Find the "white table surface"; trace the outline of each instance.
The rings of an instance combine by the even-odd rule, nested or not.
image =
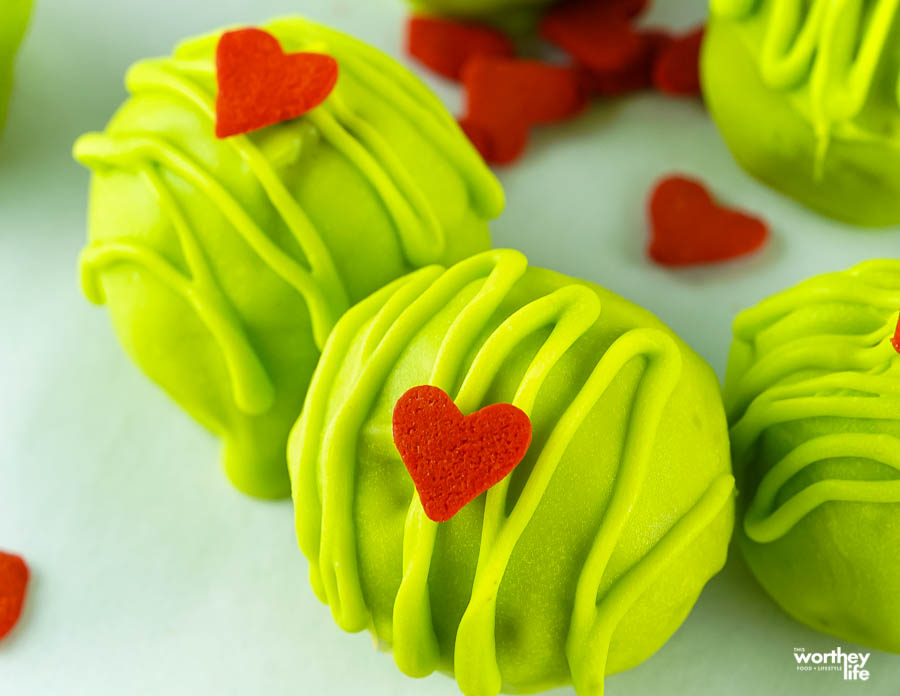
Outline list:
[[[260,694],[265,696],[335,694],[452,696],[456,683],[440,674],[418,682],[400,675],[389,656],[375,652],[367,635],[344,635],[308,588],[305,561],[296,548],[289,502],[261,503],[231,489],[219,469],[217,444],[132,366],[114,339],[105,311],[90,306],[79,292],[75,262],[83,240],[88,174],[70,159],[71,143],[83,131],[100,129],[125,95],[121,80],[127,66],[139,58],[166,53],[179,39],[232,23],[258,23],[276,14],[299,13],[347,31],[402,59],[403,8],[397,0],[41,0],[19,61],[19,78],[0,155],[0,548],[23,553],[34,571],[22,624],[0,646],[0,693],[19,696]],[[494,227],[495,245],[519,247],[537,264],[590,279],[645,305],[674,327],[722,374],[730,338],[729,324],[737,311],[804,277],[875,257],[900,255],[900,230],[864,231],[825,220],[756,183],[737,168],[700,103],[647,95],[601,104],[570,124],[539,133],[522,164],[502,171],[510,206]],[[900,694],[900,656],[873,652],[869,683],[844,683],[837,674],[801,674],[795,670],[792,649],[827,650],[847,644],[796,624],[772,605],[734,553],[725,570],[710,583],[687,622],[658,654],[636,669],[607,679],[607,694],[747,694]],[[730,201],[764,213],[774,226],[774,241],[764,252],[744,261],[678,273],[655,266],[645,258],[644,201],[652,178],[674,169],[702,176]],[[649,20],[686,28],[704,17],[703,0],[658,0]],[[454,110],[460,102],[455,87],[427,77]]]

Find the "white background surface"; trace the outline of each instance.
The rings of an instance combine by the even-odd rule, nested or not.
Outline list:
[[[146,56],[166,54],[179,39],[232,23],[258,23],[276,14],[301,13],[366,40],[401,58],[403,8],[397,0],[37,0],[38,8],[19,62],[19,79],[0,153],[0,548],[24,554],[34,575],[23,621],[0,647],[0,693],[19,696],[260,694],[267,696],[338,694],[451,696],[458,693],[454,681],[439,675],[418,682],[400,675],[389,656],[375,652],[367,635],[344,635],[308,589],[305,561],[295,547],[290,504],[256,502],[233,491],[218,468],[218,445],[134,369],[118,346],[104,311],[90,306],[77,289],[76,258],[83,241],[87,173],[71,161],[69,148],[80,132],[100,129],[125,95],[121,80],[128,64]],[[729,325],[736,311],[798,280],[872,257],[900,255],[900,230],[864,231],[824,220],[752,181],[733,162],[700,104],[648,95],[597,105],[579,120],[538,134],[523,163],[501,172],[510,207],[493,228],[496,246],[518,246],[537,264],[596,281],[653,310],[686,338],[722,374],[730,338]],[[827,651],[843,643],[794,623],[767,600],[735,553],[723,573],[711,582],[686,624],[658,654],[640,667],[607,680],[607,694],[855,694],[900,695],[900,656],[872,653],[869,683],[845,684],[837,674],[798,674],[792,648]],[[653,178],[677,169],[708,180],[726,200],[764,213],[774,226],[774,242],[753,259],[679,273],[653,266],[645,257],[644,200]],[[703,0],[658,0],[649,21],[685,29],[704,17]],[[429,78],[454,110],[460,100],[455,88]]]

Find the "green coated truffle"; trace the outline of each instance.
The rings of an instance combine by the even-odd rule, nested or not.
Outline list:
[[[369,630],[392,650],[399,669],[416,678],[438,670],[454,675],[467,696],[534,691],[572,682],[581,695],[602,693],[604,675],[633,667],[655,652],[685,619],[705,583],[723,566],[733,523],[734,496],[725,419],[717,380],[707,364],[654,316],[598,286],[533,267],[517,251],[499,250],[480,254],[449,268],[426,267],[390,284],[346,313],[330,336],[288,447],[299,544],[309,561],[312,586],[345,631]],[[525,459],[510,476],[441,525],[427,519],[392,439],[392,409],[407,389],[424,383],[442,387],[466,414],[492,403],[513,403],[531,416],[534,438]]]
[[[130,68],[126,82],[131,95],[101,134],[86,134],[75,144],[75,157],[93,170],[89,216],[89,242],[81,257],[83,287],[90,300],[108,305],[117,334],[130,356],[186,410],[224,439],[225,469],[236,486],[253,495],[276,498],[290,492],[284,453],[288,434],[299,413],[309,381],[329,331],[347,307],[401,275],[430,263],[450,263],[490,247],[487,221],[502,212],[503,194],[497,181],[436,97],[403,67],[369,46],[301,19],[283,19],[264,27],[278,38],[286,52],[325,52],[339,61],[340,75],[336,88],[322,105],[299,118],[246,135],[219,140],[214,135],[216,79],[214,57],[219,34],[186,42],[171,57],[144,61]]]
[[[743,553],[759,582],[787,613],[818,630],[877,649],[900,652],[900,430],[900,356],[892,345],[900,304],[900,259],[866,262],[847,271],[814,278],[765,301],[737,317],[725,391],[743,519],[738,536]]]
[[[2,129],[6,119],[8,102],[12,86],[14,58],[25,31],[31,11],[32,0],[4,0],[0,10],[0,129]]]
[[[713,0],[702,56],[702,78],[705,100],[724,137],[740,164],[756,177],[793,198],[829,216],[854,224],[878,226],[900,223],[900,59],[900,4],[895,0],[853,0],[845,3],[828,0]]]

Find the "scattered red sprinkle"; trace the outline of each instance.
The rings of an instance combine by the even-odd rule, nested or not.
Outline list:
[[[521,155],[527,143],[530,126],[555,123],[567,119],[580,112],[586,106],[586,97],[579,70],[571,67],[557,66],[538,61],[503,58],[476,57],[467,62],[462,74],[462,79],[466,92],[466,113],[459,123],[486,160],[498,164],[510,163]]]
[[[658,90],[664,93],[679,96],[692,96],[700,94],[701,90],[699,71],[700,55],[702,43],[706,27],[701,26],[686,34],[676,38],[662,51],[656,63],[653,74],[653,81]]]
[[[638,32],[641,42],[641,49],[628,65],[613,71],[597,71],[584,67],[584,84],[590,94],[602,96],[619,96],[653,87],[653,71],[658,58],[672,40],[670,35],[661,30],[644,30]]]
[[[408,23],[407,47],[410,54],[432,70],[452,80],[459,80],[464,66],[469,59],[478,56],[509,57],[515,56],[515,47],[507,35],[500,31],[483,25],[464,23],[428,16],[412,16]]]
[[[303,115],[323,102],[333,90],[338,78],[338,64],[331,56],[312,53],[285,54],[276,38],[262,29],[248,28],[224,33],[218,42],[216,63],[217,67],[218,94],[216,104],[216,137],[221,138],[249,132]]]
[[[649,206],[652,232],[649,254],[654,260],[663,265],[677,266],[716,262],[744,255],[761,247],[768,237],[768,225],[760,219],[741,212],[718,205],[699,181],[680,176],[670,176],[660,181],[652,193]]]
[[[18,621],[22,611],[29,574],[28,567],[20,556],[7,553],[0,551],[0,639],[4,638],[12,629]]]
[[[898,353],[900,353],[900,322],[899,322],[894,336],[891,341],[893,346]]]
[[[424,385],[412,388],[398,400],[393,412],[393,439],[402,459],[412,478],[424,509],[429,518],[437,522],[446,522],[472,500],[508,476],[526,454],[532,438],[531,421],[525,413],[511,404],[493,404],[465,417],[445,392],[436,387]]]
[[[589,70],[601,73],[620,73],[639,60],[646,43],[631,21],[646,7],[646,0],[574,0],[552,7],[540,21],[540,35],[568,53]]]

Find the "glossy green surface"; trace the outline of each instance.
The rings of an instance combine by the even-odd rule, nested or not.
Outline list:
[[[501,690],[528,692],[572,682],[580,695],[601,694],[606,674],[629,669],[653,654],[683,622],[704,585],[723,565],[733,523],[734,493],[719,386],[710,368],[654,316],[598,286],[527,265],[520,252],[498,250],[477,255],[450,268],[427,267],[393,283],[350,310],[336,326],[323,353],[288,450],[300,546],[310,562],[312,586],[345,631],[369,630],[391,647],[399,669],[418,678],[437,670],[453,673],[466,696],[493,696]],[[392,440],[391,416],[396,399],[411,387],[428,383],[446,390],[465,414],[499,401],[513,403],[531,416],[534,436],[529,452],[513,474],[445,523],[433,523],[425,515]]]
[[[169,58],[142,61],[131,68],[126,79],[132,97],[119,109],[104,133],[83,135],[75,146],[75,157],[93,170],[89,217],[89,242],[81,257],[82,285],[91,301],[107,304],[122,345],[143,370],[198,420],[223,438],[225,469],[235,485],[254,496],[277,497],[289,494],[284,447],[328,331],[347,307],[398,276],[424,264],[454,261],[489,247],[487,221],[502,212],[503,196],[500,186],[438,100],[406,70],[376,50],[343,35],[299,19],[283,19],[266,26],[288,52],[319,51],[335,56],[340,66],[339,82],[327,101],[303,117],[244,136],[218,140],[213,136],[216,34],[185,43]]]
[[[738,161],[753,175],[801,202],[831,217],[854,224],[880,226],[900,223],[900,51],[900,2],[896,0],[758,0],[712,0],[710,20],[703,51],[702,72],[705,100],[724,137]]]
[[[900,303],[900,260],[870,261],[843,272],[817,277],[771,298],[738,316],[726,383],[726,395],[738,488],[743,492],[739,541],[751,569],[772,597],[791,615],[816,629],[874,648],[900,653],[900,553],[900,373],[900,356],[890,342],[897,326]]]

